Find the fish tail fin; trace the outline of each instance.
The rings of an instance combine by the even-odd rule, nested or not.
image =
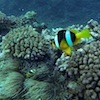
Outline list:
[[[76,34],[76,35],[78,39],[83,38],[89,38],[91,35],[89,29],[83,29],[82,31]]]

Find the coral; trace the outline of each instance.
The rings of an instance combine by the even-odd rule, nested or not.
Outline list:
[[[55,64],[57,66],[57,70],[63,71],[67,69],[70,57],[71,56],[65,56],[64,53],[63,53],[60,58],[58,58]]]
[[[92,19],[91,20],[87,22],[88,27],[93,31],[99,33],[100,35],[100,26],[98,22]]]
[[[69,85],[67,86],[67,87],[71,89],[71,87],[69,87],[68,86],[70,86],[70,82],[72,81],[76,83],[74,84],[80,84],[78,85],[82,87],[78,89],[75,89],[78,91],[74,91],[74,92],[73,94],[73,89],[71,90],[69,94],[71,95],[72,94],[78,98],[78,99],[81,98],[85,100],[99,100],[100,98],[100,86],[99,82],[100,78],[100,70],[99,72],[100,68],[100,41],[98,40],[95,41],[90,43],[91,44],[87,44],[82,48],[80,49],[68,59],[70,61],[64,61],[62,62],[62,66],[68,66],[66,67],[66,71],[65,73],[67,77],[67,80]],[[58,67],[61,66],[60,64]],[[73,99],[73,96],[72,97]]]
[[[36,12],[32,11],[29,11],[23,16],[28,19],[33,19],[34,17],[35,15],[36,17]]]
[[[15,21],[17,27],[23,26],[26,25],[33,25],[34,22],[37,22],[35,18],[36,14],[37,13],[33,11],[29,11],[25,13],[26,14],[17,18],[15,17],[16,20]]]
[[[100,26],[98,22],[92,19],[89,21],[88,20],[86,27],[90,29],[92,37],[95,39],[100,39]]]
[[[18,17],[11,15],[12,16],[8,16],[0,11],[0,31],[2,36],[6,34],[8,34],[6,33],[10,31],[10,29],[12,29],[27,25],[32,25],[32,27],[36,28],[36,31],[41,32],[42,32],[42,29],[46,29],[48,27],[43,23],[41,23],[37,22],[36,18],[35,20],[36,12],[32,11],[29,11],[25,13],[25,14]]]
[[[82,25],[73,25],[66,28],[64,29],[75,29],[79,31],[86,27],[90,29],[92,37],[92,39],[86,40],[82,40],[82,42],[74,48],[73,53],[71,56],[66,56],[61,51],[54,49],[52,49],[51,44],[52,39],[54,39],[55,33],[64,28],[58,28],[50,30],[48,29],[44,23],[40,24],[39,24],[35,18],[36,14],[34,11],[30,11],[23,15],[18,17],[12,16],[7,16],[1,12],[0,13],[0,24],[1,36],[4,31],[8,32],[4,37],[3,35],[2,41],[0,49],[0,100],[34,100],[99,100],[100,98],[100,43],[100,27],[99,23],[93,20],[90,20],[85,27]]]
[[[30,25],[34,28],[37,30],[35,31],[42,32],[42,29],[46,29],[48,27],[44,24],[46,23],[40,23],[36,20],[35,15],[36,17],[36,12],[32,11],[29,11],[25,13],[26,14],[17,18],[15,18],[16,20],[15,19],[16,27],[18,27],[28,25]]]
[[[0,22],[4,22],[3,21],[6,17],[6,15],[0,11]]]
[[[4,99],[7,98],[5,99],[10,98],[14,98],[19,95],[20,95],[20,91],[21,92],[23,87],[22,86],[24,78],[23,77],[20,73],[16,72],[13,72],[9,71],[11,72],[7,71],[2,71],[4,72],[0,72],[0,99]]]
[[[78,25],[72,25],[67,27],[66,29],[69,30],[76,29],[74,30],[80,31],[85,27],[82,25],[76,24]]]
[[[35,29],[30,26],[27,26],[23,27],[22,25],[22,27],[11,30],[7,35],[3,38],[2,45],[3,50],[7,51],[13,55],[13,56],[18,58],[29,59],[34,60],[43,59],[49,52],[50,46],[50,42],[47,41],[42,35],[35,31]]]
[[[10,25],[10,22],[6,15],[7,14],[5,14],[0,11],[0,32],[2,29],[3,33],[6,29],[7,32]]]

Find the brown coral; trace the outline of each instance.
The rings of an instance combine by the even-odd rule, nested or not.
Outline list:
[[[72,99],[77,97],[78,99],[76,100],[80,100],[80,98],[84,100],[99,100],[100,98],[100,40],[96,40],[98,41],[91,42],[91,43],[84,46],[84,47],[80,49],[68,59],[65,61],[62,60],[62,65],[61,63],[57,65],[59,69],[61,65],[62,66],[65,66],[63,67],[67,69],[66,70],[65,75],[67,76],[66,78],[68,83],[67,88],[68,86],[68,91],[67,91],[69,95],[70,98]],[[75,88],[75,92],[72,87],[75,86],[76,83],[77,84]],[[71,84],[72,83],[74,82],[75,84]],[[65,58],[66,60],[66,57]]]
[[[68,75],[68,77],[70,77],[72,79],[76,80],[84,85],[85,89],[84,93],[83,91],[84,95],[84,98],[88,97],[89,99],[87,100],[99,100],[100,98],[100,88],[99,84],[100,76],[100,41],[98,40],[86,45],[85,47],[84,45],[83,52],[78,52],[71,57],[69,64],[69,66],[66,71]]]
[[[24,26],[26,27],[22,27],[11,30],[3,39],[2,46],[3,50],[5,50],[9,52],[15,57],[27,59],[31,59],[33,60],[45,58],[43,57],[48,53],[50,52],[48,51],[50,46],[50,44],[42,35],[35,31],[35,29],[30,26]]]

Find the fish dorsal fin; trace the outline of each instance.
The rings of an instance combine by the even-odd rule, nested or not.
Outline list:
[[[80,32],[74,29],[70,30],[70,31],[75,34],[79,33]]]
[[[82,31],[76,34],[76,36],[78,39],[83,38],[89,38],[91,35],[89,29],[83,29]]]

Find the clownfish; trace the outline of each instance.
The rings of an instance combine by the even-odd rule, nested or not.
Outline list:
[[[84,29],[80,32],[79,32],[76,30],[62,30],[58,31],[57,35],[55,36],[53,41],[55,42],[52,43],[53,47],[55,47],[60,50],[62,50],[65,54],[70,55],[72,54],[72,48],[73,46],[78,44],[81,40],[81,38],[89,38],[91,35],[89,29]]]

